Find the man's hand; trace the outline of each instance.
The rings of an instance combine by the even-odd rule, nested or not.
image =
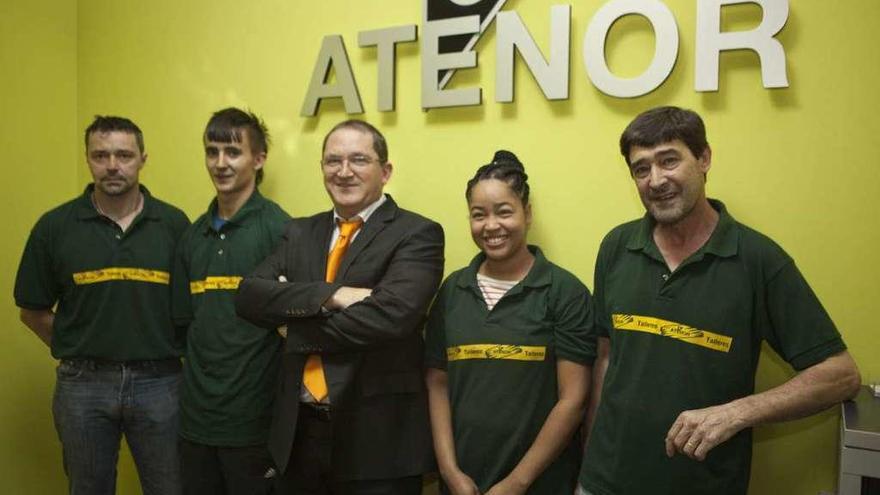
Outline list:
[[[490,488],[486,495],[521,495],[526,493],[528,486],[517,481],[508,476]]]
[[[737,413],[736,407],[729,403],[702,409],[685,411],[680,414],[668,432],[665,441],[666,453],[670,458],[677,452],[696,460],[703,461],[710,450],[716,446],[726,441],[746,426]]]
[[[372,295],[372,289],[347,287],[343,286],[338,289],[324,304],[324,307],[329,310],[341,310],[345,309],[353,304],[360,302],[371,295]]]
[[[682,412],[671,427],[666,437],[666,454],[671,457],[677,452],[702,461],[710,450],[745,428],[770,423],[801,418],[814,414],[853,396],[858,392],[860,376],[854,361],[845,350],[801,371],[789,381],[761,393],[744,397],[722,405]]]
[[[443,478],[451,495],[480,495],[480,491],[472,479],[462,471],[459,470]]]

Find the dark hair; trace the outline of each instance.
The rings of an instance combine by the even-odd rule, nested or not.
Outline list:
[[[208,122],[203,136],[206,141],[212,141],[224,143],[241,142],[241,129],[246,130],[251,150],[254,154],[263,153],[268,153],[270,138],[267,128],[261,119],[252,112],[230,107],[214,113]],[[264,172],[262,168],[256,171],[256,184],[259,185],[262,181]]]
[[[143,134],[140,128],[130,120],[124,117],[96,115],[93,122],[86,128],[85,135],[85,143],[88,150],[89,138],[92,133],[122,132],[134,135],[140,152],[143,154],[144,150],[144,141]]]
[[[506,150],[497,150],[494,155],[491,163],[481,166],[472,178],[468,181],[465,193],[466,199],[470,201],[472,188],[479,182],[484,180],[495,179],[506,183],[519,198],[524,206],[529,204],[529,193],[528,176],[525,172],[524,167],[515,154]]]
[[[337,124],[328,132],[324,138],[322,146],[322,155],[325,150],[329,136],[338,130],[345,128],[352,129],[371,134],[373,143],[373,148],[378,157],[380,164],[385,164],[388,160],[388,147],[385,138],[379,130],[365,121],[357,119],[350,119]]]
[[[704,123],[699,115],[695,111],[672,106],[664,106],[651,109],[640,114],[629,124],[622,134],[620,140],[620,151],[629,166],[629,154],[633,146],[650,147],[680,139],[689,149],[695,157],[699,158],[708,147]]]

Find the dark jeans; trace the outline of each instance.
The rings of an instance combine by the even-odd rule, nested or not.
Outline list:
[[[178,416],[178,389],[180,378],[180,361],[114,363],[74,360],[63,360],[56,369],[57,378],[53,402],[54,421],[63,449],[64,468],[69,480],[69,490],[72,495],[113,495],[115,491],[119,445],[124,433],[136,465],[144,495],[175,495],[180,493],[179,466],[177,444]]]
[[[197,443],[181,438],[180,443],[181,474],[184,495],[267,495],[272,493],[275,471],[269,454],[265,445],[238,447],[217,447]]]
[[[297,420],[297,428],[290,460],[284,474],[279,476],[275,491],[281,495],[420,495],[422,490],[422,479],[421,475],[391,479],[340,481],[332,479],[331,465],[332,451],[332,417],[320,417],[304,406],[300,408],[300,413]]]

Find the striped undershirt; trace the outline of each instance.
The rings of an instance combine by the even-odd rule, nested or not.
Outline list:
[[[488,309],[491,311],[500,299],[512,288],[519,283],[519,280],[512,281],[500,280],[496,279],[477,273],[477,284],[481,292]]]

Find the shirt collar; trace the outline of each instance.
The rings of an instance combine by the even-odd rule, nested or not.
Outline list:
[[[85,189],[83,193],[77,200],[77,217],[80,219],[90,219],[101,218],[102,216],[97,210],[93,202],[92,196],[95,188],[94,183],[90,183]],[[140,191],[143,196],[143,207],[141,212],[136,218],[142,217],[151,219],[155,219],[159,218],[153,199],[148,189],[143,184],[138,185]]]
[[[538,246],[532,245],[528,245],[527,247],[534,257],[534,263],[524,279],[508,293],[513,294],[517,287],[539,287],[551,284],[551,264],[545,257],[542,251]],[[486,258],[484,253],[480,251],[472,260],[468,266],[464,269],[463,276],[458,279],[457,285],[462,288],[471,287],[475,290],[479,290],[476,284],[476,278],[479,268]]]
[[[380,198],[355,215],[356,217],[360,217],[365,224],[371,215],[387,200],[387,196],[383,193]],[[334,208],[333,213],[334,225],[341,220],[346,220],[339,215]]]
[[[709,198],[709,203],[719,214],[718,222],[709,239],[695,254],[711,254],[721,257],[729,257],[737,254],[738,248],[739,233],[736,227],[736,221],[728,212],[725,205],[721,201]],[[660,255],[653,239],[653,230],[656,222],[647,211],[639,225],[637,233],[628,241],[626,247],[630,250],[640,250],[648,254]]]
[[[265,199],[256,187],[248,199],[234,215],[223,224],[226,225],[230,224],[235,225],[243,223],[244,219],[258,211],[265,205]],[[208,233],[213,230],[212,220],[217,213],[218,201],[215,195],[209,205],[207,215],[208,222],[203,233]]]

